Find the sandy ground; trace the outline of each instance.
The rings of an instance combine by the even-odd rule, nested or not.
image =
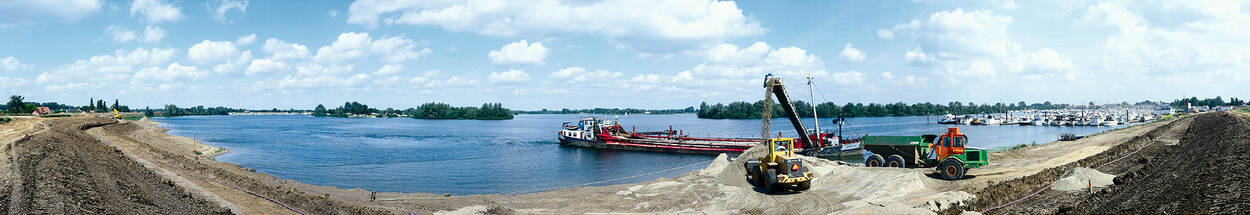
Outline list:
[[[931,214],[952,208],[976,198],[974,194],[991,185],[1032,175],[1086,158],[1144,135],[1166,123],[1146,124],[1090,136],[1076,141],[1058,142],[1009,151],[991,153],[991,165],[968,171],[970,176],[962,180],[948,181],[938,179],[933,169],[875,168],[814,158],[804,158],[810,168],[817,176],[810,191],[764,194],[746,183],[741,158],[759,155],[759,149],[753,149],[739,157],[721,156],[710,162],[706,168],[674,178],[662,178],[647,182],[621,185],[567,188],[543,192],[515,195],[481,195],[459,196],[419,193],[377,193],[377,200],[370,200],[370,191],[310,185],[281,179],[231,164],[213,160],[211,156],[225,152],[190,139],[166,134],[152,122],[143,120],[101,126],[86,131],[104,144],[115,147],[128,158],[202,199],[234,213],[251,214],[372,214],[381,213],[408,214],[506,214],[511,213],[534,214],[639,213],[686,214],[718,213],[749,214]],[[43,119],[28,119],[0,126],[0,139],[8,148],[12,140],[41,129]],[[0,168],[8,164],[0,158]]]

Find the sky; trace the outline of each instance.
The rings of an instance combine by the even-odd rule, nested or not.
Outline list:
[[[495,102],[520,110],[575,108],[682,108],[707,103],[762,100],[764,74],[782,75],[794,99],[836,103],[999,102],[1111,103],[1198,97],[1250,97],[1250,21],[1247,1],[1169,1],[1064,0],[1048,1],[746,1],[670,0],[399,1],[387,0],[327,1],[208,0],[195,1],[0,0],[0,89],[33,101],[53,101],[84,106],[90,98],[117,99],[127,106],[200,105],[260,109],[310,109],[319,103],[332,107],[351,100],[377,107],[407,108],[434,101],[465,107]]]

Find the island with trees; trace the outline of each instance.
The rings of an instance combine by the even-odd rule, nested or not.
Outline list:
[[[513,119],[514,115],[513,111],[504,107],[499,103],[486,103],[479,107],[454,107],[448,104],[442,103],[426,103],[414,108],[409,108],[401,110],[390,108],[380,110],[354,101],[352,102],[345,102],[344,105],[332,109],[328,109],[323,105],[317,105],[312,112],[312,116],[327,117],[382,117],[386,118],[401,117],[407,117],[419,119],[462,119],[485,120],[504,120]]]

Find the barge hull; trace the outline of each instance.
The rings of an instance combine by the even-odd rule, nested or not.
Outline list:
[[[570,146],[590,148],[601,149],[639,151],[676,153],[697,154],[709,154],[713,155],[722,153],[735,154],[741,153],[750,147],[738,148],[706,148],[694,147],[672,146],[667,146],[646,144],[615,142],[610,142],[572,138],[561,136],[559,138],[561,146]]]

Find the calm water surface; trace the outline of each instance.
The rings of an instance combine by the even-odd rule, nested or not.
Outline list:
[[[382,192],[414,192],[464,194],[507,193],[547,189],[607,180],[613,182],[594,185],[633,183],[652,180],[659,177],[674,177],[704,167],[699,165],[638,177],[629,177],[707,161],[715,156],[598,150],[559,146],[556,136],[562,122],[575,120],[584,115],[519,115],[513,120],[491,121],[467,120],[427,120],[403,118],[321,118],[301,116],[202,116],[154,119],[170,130],[171,134],[195,138],[205,143],[228,148],[232,152],[219,156],[216,160],[234,163],[282,178],[311,184],[364,189]],[[721,120],[699,119],[692,114],[674,115],[633,115],[619,117],[622,125],[642,131],[664,130],[671,126],[693,136],[732,137],[760,137],[760,120]],[[957,126],[969,136],[971,146],[995,149],[1021,144],[1050,142],[1065,132],[1087,135],[1116,127],[1045,127],[1005,125],[1001,126]],[[848,135],[912,135],[942,133],[948,125],[933,124],[937,116],[849,118],[844,130]],[[787,120],[773,120],[772,133],[780,131],[786,136],[794,138],[794,131]],[[823,120],[822,128],[832,129],[828,120]],[[804,125],[813,126],[809,118]]]

